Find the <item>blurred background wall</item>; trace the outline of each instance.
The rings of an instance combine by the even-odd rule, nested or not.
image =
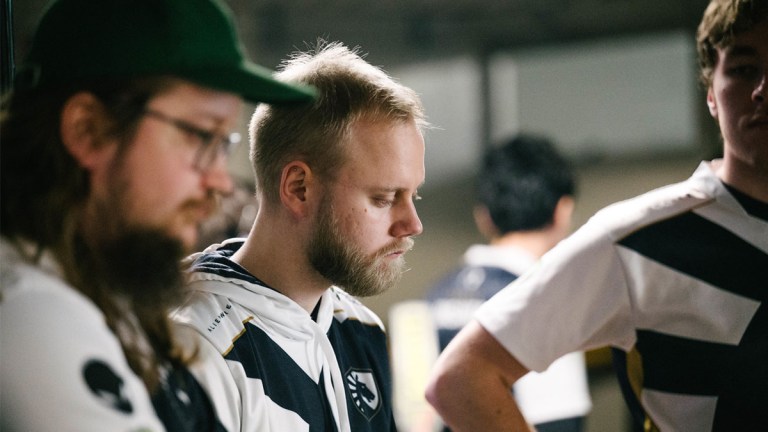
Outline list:
[[[552,136],[577,167],[579,188],[574,227],[582,225],[596,210],[608,204],[690,176],[700,160],[718,155],[719,139],[715,124],[709,117],[697,79],[694,30],[708,0],[265,0],[229,0],[250,57],[264,66],[275,68],[292,50],[305,48],[321,38],[360,47],[371,63],[378,65],[421,94],[429,118],[435,128],[427,132],[427,180],[417,206],[425,229],[408,258],[410,269],[396,288],[378,297],[362,300],[387,322],[390,305],[422,296],[429,284],[457,263],[467,246],[484,240],[476,233],[471,216],[473,177],[481,149],[521,129]],[[624,429],[626,414],[613,379],[606,371],[605,357],[598,352],[591,355],[590,383],[595,406],[588,425],[590,431],[615,431]],[[49,0],[17,0],[12,3],[15,50],[18,63],[28,48],[33,28]],[[237,220],[224,219],[246,229],[255,212],[250,197],[252,175],[245,145],[231,162],[232,172],[243,188],[239,205],[229,205]],[[215,240],[220,231],[212,231],[205,241]]]

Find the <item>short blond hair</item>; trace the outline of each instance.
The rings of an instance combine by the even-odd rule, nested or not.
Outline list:
[[[274,202],[278,200],[278,185],[283,167],[292,160],[303,160],[321,177],[331,179],[344,161],[344,145],[351,125],[361,119],[397,122],[414,121],[422,131],[427,125],[421,100],[413,90],[397,82],[381,69],[366,62],[356,49],[350,49],[338,42],[319,41],[316,47],[308,52],[296,52],[278,68],[277,79],[286,82],[307,84],[315,87],[318,95],[314,102],[306,105],[285,106],[259,105],[250,121],[250,157],[256,176],[257,189],[263,199]]]

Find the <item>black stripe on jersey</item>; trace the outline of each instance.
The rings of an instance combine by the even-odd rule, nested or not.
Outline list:
[[[642,357],[643,369],[643,387],[668,392],[713,396],[718,395],[731,382],[727,372],[721,368],[726,365],[732,366],[735,348],[731,345],[705,342],[669,335],[647,330],[638,330],[636,346]]]
[[[262,380],[265,393],[276,404],[299,415],[308,424],[310,432],[331,431],[337,430],[324,389],[324,383],[322,373],[319,383],[315,383],[294,361],[291,357],[262,330],[247,322],[244,333],[234,342],[234,346],[225,357],[228,360],[239,362],[243,367],[247,376],[252,379]]]
[[[768,255],[721,226],[692,212],[687,212],[672,218],[645,227],[622,239],[619,243],[645,256],[680,272],[704,281],[718,288],[763,302],[768,298]]]
[[[637,349],[642,359],[643,388],[675,393],[718,397],[713,431],[733,431],[762,430],[768,423],[768,354],[768,344],[765,339],[768,326],[768,308],[762,304],[745,334],[745,339],[758,339],[753,342],[743,342],[738,346],[699,341],[643,330],[638,331]]]
[[[768,424],[768,332],[768,255],[712,221],[689,212],[645,227],[621,240],[620,244],[664,265],[726,291],[756,300],[761,303],[737,346],[673,336],[650,330],[638,330],[636,348],[642,359],[643,388],[675,393],[718,397],[713,430],[723,431],[740,430],[758,430]]]

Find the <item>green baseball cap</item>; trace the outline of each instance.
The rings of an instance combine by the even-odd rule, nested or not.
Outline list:
[[[57,0],[51,4],[39,24],[26,62],[19,68],[14,85],[18,87],[38,88],[75,81],[166,75],[182,78],[206,87],[237,94],[249,102],[286,103],[308,101],[315,95],[313,87],[284,83],[273,79],[271,71],[248,60],[237,37],[230,10],[218,0]]]

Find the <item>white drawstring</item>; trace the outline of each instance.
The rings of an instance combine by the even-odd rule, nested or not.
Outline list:
[[[345,386],[337,360],[333,348],[324,331],[316,323],[312,322],[312,326],[315,330],[317,339],[323,352],[328,367],[323,367],[324,378],[326,394],[329,401],[335,401],[331,405],[336,422],[340,432],[350,432],[351,428],[348,415]]]

